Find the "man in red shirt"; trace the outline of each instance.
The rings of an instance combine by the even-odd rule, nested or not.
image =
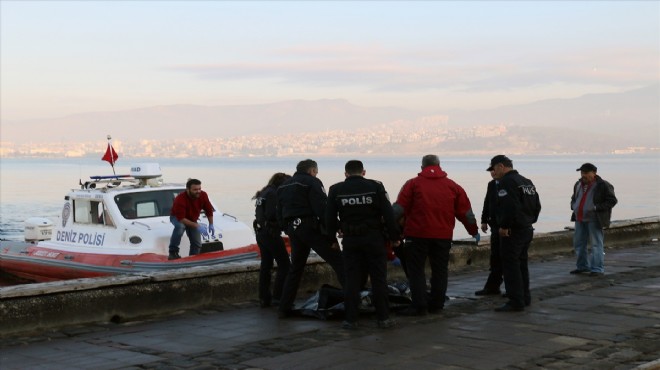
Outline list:
[[[409,316],[419,316],[438,312],[443,309],[447,289],[449,253],[452,243],[455,219],[459,220],[470,234],[477,238],[479,234],[476,219],[472,211],[470,201],[462,187],[447,177],[447,173],[441,169],[438,155],[425,155],[422,160],[422,170],[417,177],[409,180],[404,184],[395,203],[403,208],[405,216],[404,234],[405,238],[404,248],[412,298],[412,305],[398,314]],[[432,270],[430,294],[427,299],[425,267],[427,257]]]
[[[189,255],[195,255],[200,253],[201,245],[201,236],[215,233],[213,222],[213,208],[208,197],[207,193],[201,190],[201,181],[196,179],[190,179],[186,184],[186,190],[178,195],[174,200],[171,212],[170,220],[174,227],[169,246],[169,260],[181,258],[179,254],[179,245],[184,232],[187,234],[190,241],[190,251]],[[209,223],[208,230],[206,225],[197,223],[202,210],[204,210]]]

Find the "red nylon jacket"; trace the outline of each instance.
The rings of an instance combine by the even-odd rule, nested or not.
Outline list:
[[[404,184],[398,196],[396,203],[403,207],[406,219],[404,229],[404,236],[409,237],[443,239],[452,239],[456,218],[462,223],[470,235],[475,235],[478,231],[476,219],[472,211],[468,196],[462,187],[447,177],[447,173],[438,166],[426,166],[416,177],[409,180]]]

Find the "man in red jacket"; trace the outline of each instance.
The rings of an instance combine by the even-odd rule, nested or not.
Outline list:
[[[201,181],[196,179],[189,179],[186,184],[186,190],[175,197],[171,211],[170,220],[174,227],[170,241],[169,248],[169,260],[177,259],[181,258],[179,254],[179,246],[184,232],[188,235],[190,242],[190,248],[189,255],[195,255],[200,253],[202,242],[202,236],[208,237],[209,231],[212,236],[215,232],[213,221],[213,214],[214,210],[207,193],[201,190]],[[204,211],[208,222],[208,227],[202,223],[197,223],[202,210]]]
[[[408,316],[420,316],[441,311],[444,306],[448,277],[449,252],[452,244],[453,232],[456,218],[462,223],[470,235],[479,238],[477,222],[467,195],[462,187],[447,177],[447,173],[441,169],[438,155],[427,155],[422,158],[422,170],[417,177],[409,180],[404,184],[395,202],[403,208],[405,216],[404,234],[407,269],[412,297],[412,305],[399,313]],[[431,291],[428,298],[426,292],[425,264],[428,257],[431,268]]]

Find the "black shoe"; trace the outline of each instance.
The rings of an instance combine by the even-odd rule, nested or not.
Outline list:
[[[178,252],[170,252],[168,258],[168,260],[174,260],[179,259],[181,258]]]
[[[383,329],[387,329],[395,327],[397,324],[395,320],[389,318],[385,320],[378,320],[377,323],[378,327]]]
[[[279,310],[278,313],[278,318],[281,319],[285,319],[293,316],[293,312],[292,310],[288,310],[282,311],[284,310]]]
[[[397,315],[406,316],[423,316],[427,315],[427,310],[425,309],[418,309],[414,307],[410,306],[398,312],[397,311]]]
[[[502,292],[498,289],[488,289],[484,288],[484,289],[476,291],[474,294],[477,296],[496,295],[498,295]]]
[[[497,312],[519,312],[524,311],[524,307],[520,307],[512,305],[508,303],[505,304],[493,310]]]
[[[604,273],[602,272],[597,272],[593,271],[589,273],[589,276],[592,277],[600,277],[604,276]]]
[[[342,329],[351,330],[356,330],[358,329],[358,325],[357,322],[342,321],[341,327]]]
[[[591,272],[588,270],[576,269],[571,271],[570,270],[570,274],[583,274]]]
[[[261,308],[266,308],[271,306],[271,302],[267,300],[260,300],[260,302],[259,303]]]

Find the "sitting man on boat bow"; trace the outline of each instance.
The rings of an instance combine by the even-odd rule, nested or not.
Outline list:
[[[213,222],[213,208],[206,192],[201,190],[201,181],[196,179],[189,179],[186,184],[186,190],[178,195],[174,200],[171,212],[170,221],[174,226],[169,246],[169,260],[177,259],[181,258],[179,254],[179,245],[184,232],[187,234],[190,241],[190,251],[189,255],[195,255],[200,253],[202,242],[202,235],[206,236],[215,234]],[[206,225],[197,223],[202,210],[204,210],[209,223],[208,230]]]

